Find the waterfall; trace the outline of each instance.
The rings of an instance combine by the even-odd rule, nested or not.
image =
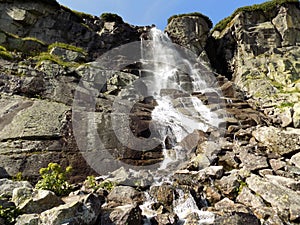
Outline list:
[[[216,113],[210,111],[208,107],[202,103],[200,99],[190,94],[201,92],[203,93],[208,92],[217,91],[206,82],[210,79],[206,74],[205,68],[199,69],[199,61],[197,61],[186,52],[174,44],[166,34],[156,28],[152,28],[149,35],[152,40],[148,46],[142,48],[141,56],[145,57],[141,61],[149,68],[151,66],[152,76],[148,78],[148,95],[154,97],[158,105],[152,112],[152,119],[160,127],[164,127],[164,129],[158,129],[162,140],[167,137],[172,139],[173,143],[180,143],[184,138],[195,130],[201,130],[205,132],[212,127],[217,128],[222,121]],[[165,154],[165,159],[170,161],[170,157]],[[163,167],[165,167],[166,162],[162,162]],[[176,150],[181,148],[175,146],[174,146]],[[178,157],[172,160],[176,161]]]
[[[164,146],[163,154],[164,158],[154,176],[155,185],[159,185],[165,182],[172,183],[170,178],[172,174],[172,171],[176,171],[181,162],[187,161],[190,154],[189,149],[183,149],[178,143],[182,142],[187,136],[196,130],[200,130],[205,132],[210,128],[218,128],[222,121],[217,114],[211,111],[199,98],[192,95],[194,93],[200,93],[213,92],[218,95],[217,90],[209,83],[212,77],[206,76],[207,69],[200,63],[183,50],[175,46],[167,35],[156,28],[152,28],[149,35],[152,41],[146,46],[142,43],[142,62],[145,67],[150,68],[152,73],[147,77],[148,95],[153,96],[158,104],[152,112],[152,119],[159,128],[158,130],[161,140],[169,138],[174,145],[172,149],[168,149]],[[212,213],[200,211],[191,195],[187,196],[179,188],[179,197],[174,204],[174,211],[183,222],[188,213],[196,213],[200,219],[198,224],[209,224],[213,223],[214,217]],[[149,198],[141,208],[145,216],[150,217],[155,216],[155,212],[149,208],[154,200]],[[148,219],[144,224],[150,224]]]

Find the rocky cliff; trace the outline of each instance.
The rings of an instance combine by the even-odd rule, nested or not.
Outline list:
[[[147,38],[150,27],[139,27],[130,25],[114,14],[103,14],[99,17],[77,12],[60,5],[54,0],[33,1],[1,0],[0,6],[0,182],[1,208],[19,207],[23,215],[18,218],[16,224],[61,224],[67,222],[74,224],[142,224],[146,217],[140,206],[145,201],[153,200],[149,208],[156,213],[149,221],[153,224],[177,224],[180,212],[178,208],[182,199],[189,204],[205,211],[202,219],[194,210],[183,216],[186,224],[198,224],[200,220],[210,224],[263,224],[267,225],[290,224],[299,224],[300,218],[300,128],[300,62],[300,2],[291,0],[270,2],[240,9],[213,28],[210,19],[199,13],[179,15],[170,18],[166,31],[173,42],[192,51],[203,65],[200,69],[213,71],[215,82],[221,94],[195,92],[190,94],[200,100],[225,122],[222,130],[195,131],[179,143],[185,149],[192,149],[191,157],[171,176],[171,182],[149,187],[149,178],[141,174],[133,179],[125,166],[120,168],[106,160],[107,152],[123,165],[138,166],[147,166],[163,161],[163,146],[172,152],[173,144],[170,138],[154,149],[135,152],[133,140],[127,138],[128,147],[124,147],[112,122],[112,112],[118,103],[120,108],[130,105],[130,98],[140,99],[132,107],[129,113],[130,129],[136,138],[143,140],[151,135],[149,125],[158,102],[146,94],[146,87],[137,82],[139,78],[152,75],[153,65],[140,61],[140,55],[134,55],[128,63],[122,54],[111,54],[114,58],[104,58],[109,50]],[[66,198],[57,197],[51,192],[34,189],[32,185],[39,179],[39,169],[46,166],[51,162],[56,162],[65,167],[69,164],[74,168],[70,178],[75,190]],[[103,145],[90,147],[92,139],[86,131],[97,132]],[[118,133],[126,133],[126,115],[119,113]],[[119,168],[105,177],[100,177],[90,183],[80,183],[89,175],[105,175],[113,169]],[[85,104],[77,99],[91,102],[91,107],[84,116],[75,113]],[[93,147],[104,154],[97,161],[102,171],[95,169]],[[181,97],[186,97],[184,93],[169,90],[175,103]],[[30,182],[11,180],[19,173]],[[112,190],[103,185],[103,180],[118,186]],[[0,225],[8,223],[1,218],[8,219],[0,213]],[[92,121],[96,129],[90,128],[85,121]],[[129,45],[130,52],[134,52],[135,45]],[[179,75],[189,84],[184,73]],[[151,148],[150,142],[144,148]]]

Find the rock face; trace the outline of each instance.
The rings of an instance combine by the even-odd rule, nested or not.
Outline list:
[[[95,16],[80,14],[60,5],[55,0],[39,1],[2,1],[0,12],[0,44],[5,46],[10,49],[26,50],[30,52],[35,51],[41,51],[45,49],[45,45],[57,42],[61,42],[83,47],[88,50],[92,58],[115,46],[135,40],[139,40],[139,36],[138,31],[134,27],[119,21],[115,22],[112,21],[108,22]]]
[[[267,11],[262,12],[259,8],[255,10],[239,10],[223,30],[215,30],[211,38],[207,47],[211,62],[218,72],[225,74],[233,79],[236,84],[249,95],[253,96],[260,105],[265,109],[274,104],[276,107],[270,110],[266,110],[266,114],[273,115],[274,120],[281,124],[290,125],[290,119],[293,123],[293,126],[298,127],[298,110],[293,111],[293,105],[299,101],[299,92],[298,85],[300,77],[299,65],[300,51],[299,45],[300,41],[300,14],[299,1],[274,5]],[[293,115],[286,117],[284,113],[287,110],[291,110]],[[265,7],[272,3],[264,3]]]
[[[240,10],[232,16],[226,27],[210,33],[211,24],[207,18],[198,14],[183,15],[171,18],[166,31],[175,43],[192,51],[200,58],[205,58],[212,63],[196,69],[215,70],[214,81],[220,94],[213,92],[196,92],[189,95],[173,89],[162,90],[161,95],[169,95],[180,110],[192,115],[192,99],[198,99],[218,118],[222,118],[222,129],[195,130],[179,142],[179,149],[174,148],[174,140],[171,136],[161,140],[161,130],[153,131],[153,113],[158,103],[139,79],[153,76],[153,64],[140,62],[140,54],[135,55],[129,64],[121,53],[107,59],[103,53],[120,45],[138,40],[141,35],[146,36],[150,27],[135,27],[125,23],[115,15],[108,14],[98,17],[74,12],[51,0],[37,1],[0,1],[0,210],[21,210],[19,217],[14,219],[17,225],[30,224],[40,225],[51,224],[97,225],[102,224],[179,224],[228,224],[297,225],[300,220],[300,142],[299,71],[300,15],[299,4],[290,0],[265,10]],[[63,168],[70,164],[74,169],[70,177],[74,191],[69,196],[59,197],[49,190],[35,190],[32,185],[39,177],[39,169],[47,166],[49,162],[58,162]],[[177,154],[188,149],[189,153],[174,173],[159,174],[162,159],[176,160]],[[188,73],[178,74],[185,87],[192,81]],[[131,169],[137,166],[148,168],[156,175]],[[8,224],[10,218],[0,215],[0,224]],[[146,141],[153,134],[154,142],[159,144],[150,149],[152,143]],[[102,175],[80,183],[87,175]],[[30,181],[13,181],[19,174]],[[134,147],[143,148],[138,152]],[[171,171],[173,165],[167,164]],[[85,114],[80,114],[82,108]]]
[[[190,49],[198,55],[204,50],[212,24],[209,23],[208,19],[203,16],[199,15],[192,15],[194,14],[188,15],[180,15],[172,19],[168,24],[166,31],[169,35],[173,42],[183,47]]]

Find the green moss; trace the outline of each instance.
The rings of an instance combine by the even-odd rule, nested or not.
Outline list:
[[[192,13],[180,14],[171,16],[168,20],[168,24],[175,18],[189,16],[194,16],[201,17],[206,20],[207,24],[208,24],[209,28],[212,28],[213,24],[209,17],[206,16],[198,12],[196,12]]]
[[[87,55],[86,51],[83,49],[82,48],[71,45],[64,43],[58,42],[56,42],[48,46],[48,51],[50,52],[53,48],[57,47],[65,49],[72,51],[78,52],[83,54],[86,55]]]
[[[73,62],[66,62],[62,60],[59,56],[53,55],[47,52],[42,52],[37,56],[33,58],[37,61],[37,65],[35,66],[40,66],[43,60],[44,61],[51,61],[63,67],[77,67],[81,64]]]
[[[6,48],[2,46],[0,46],[0,58],[8,60],[12,60],[13,58],[12,54],[6,50]]]
[[[283,102],[277,107],[282,109],[283,108],[290,107],[290,108],[294,107],[295,103],[293,102]]]
[[[41,45],[45,46],[48,45],[44,42],[36,38],[32,37],[25,37],[21,39],[24,41],[30,41],[35,42]]]
[[[102,13],[100,17],[104,22],[111,22],[124,23],[122,17],[119,16],[119,15],[111,13]]]
[[[80,11],[73,10],[67,7],[62,5],[61,7],[67,12],[73,13],[74,14],[80,18],[82,19],[85,18],[94,19],[94,16],[83,12],[78,12]]]
[[[213,31],[217,31],[215,30],[221,31],[225,29],[230,22],[238,13],[243,12],[248,12],[257,11],[259,10],[264,12],[268,12],[274,10],[277,6],[282,5],[286,3],[299,3],[299,0],[272,0],[261,4],[255,4],[251,6],[248,6],[239,8],[236,10],[234,12],[231,16],[227,17],[216,24],[216,25],[213,29]]]

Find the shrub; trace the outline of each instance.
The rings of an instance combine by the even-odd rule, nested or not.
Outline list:
[[[41,189],[53,191],[56,195],[61,196],[69,194],[72,190],[72,186],[67,182],[67,174],[71,173],[72,167],[68,166],[64,171],[61,167],[61,166],[56,163],[49,163],[47,168],[41,168],[39,172],[41,176],[42,179],[38,181],[35,187],[38,189]]]
[[[225,18],[216,24],[216,25],[213,29],[213,31],[217,30],[220,31],[224,30],[229,23],[238,13],[243,12],[248,12],[262,10],[260,11],[266,12],[274,10],[276,7],[282,5],[286,3],[299,3],[299,0],[271,0],[261,4],[255,4],[251,6],[242,7],[235,10],[233,14],[230,16]]]
[[[10,225],[15,224],[16,220],[17,217],[21,214],[20,209],[19,211],[16,207],[12,207],[2,208],[4,207],[0,205],[0,218],[3,218],[5,220],[5,224]]]
[[[90,188],[96,191],[97,190],[101,188],[107,190],[107,191],[111,191],[116,185],[114,182],[107,180],[105,180],[99,183],[97,182],[94,176],[88,176],[85,182],[84,183],[86,184],[87,188]]]
[[[193,16],[202,17],[207,23],[210,29],[211,27],[212,29],[213,24],[209,17],[206,16],[198,12],[196,12],[192,13],[180,14],[171,16],[168,20],[168,24],[175,18],[187,16]]]
[[[104,22],[113,22],[120,23],[124,23],[122,17],[119,16],[119,15],[111,13],[102,13],[100,17]]]
[[[10,52],[7,51],[5,47],[1,46],[0,47],[0,58],[8,60],[12,60],[13,58],[13,57]]]

